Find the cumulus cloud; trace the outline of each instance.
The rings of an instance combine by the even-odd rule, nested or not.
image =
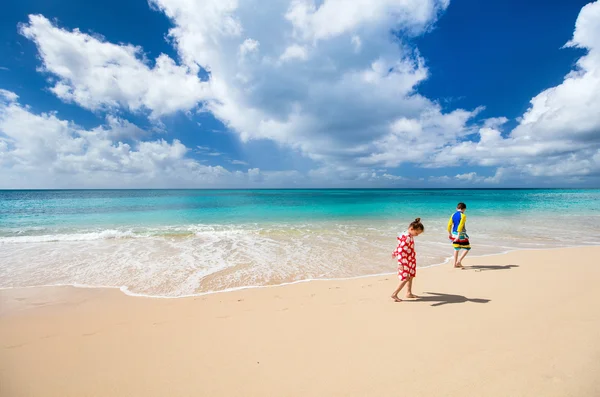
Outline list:
[[[165,13],[174,23],[169,36],[183,64],[179,65],[165,55],[161,55],[152,67],[143,57],[142,49],[131,45],[116,45],[76,30],[70,31],[59,28],[42,16],[30,16],[29,23],[21,26],[21,32],[37,44],[44,70],[58,78],[51,90],[59,97],[90,109],[109,109],[121,107],[131,110],[149,109],[154,117],[192,108],[202,101],[202,109],[211,113],[245,141],[256,139],[268,139],[297,150],[328,169],[342,169],[340,178],[364,178],[374,166],[398,166],[404,162],[422,162],[431,151],[456,142],[470,132],[467,123],[479,110],[460,110],[445,114],[439,105],[417,93],[415,88],[429,75],[424,59],[400,38],[425,33],[448,6],[448,0],[384,0],[373,3],[366,1],[326,0],[317,5],[309,0],[279,0],[263,3],[214,0],[199,2],[188,0],[150,0],[151,6]],[[210,73],[209,81],[200,81],[196,74],[203,69]],[[155,80],[163,82],[151,92]],[[395,37],[390,31],[403,32]]]
[[[412,148],[410,157],[402,154],[397,158],[382,147],[393,138],[394,124],[403,120],[427,121],[433,128],[429,141],[443,137],[453,141],[467,130],[464,123],[477,112],[459,110],[451,114],[444,114],[439,106],[416,92],[417,85],[428,77],[428,71],[423,58],[390,31],[402,31],[404,36],[421,34],[428,30],[448,5],[448,0],[387,0],[375,2],[338,0],[326,0],[318,4],[311,1],[297,0],[292,1],[278,0],[260,4],[260,12],[256,1],[243,2],[214,0],[199,2],[188,0],[151,0],[151,4],[166,14],[175,23],[169,35],[185,65],[192,69],[202,68],[210,71],[213,99],[207,101],[204,107],[240,136],[242,140],[268,139],[293,148],[323,165],[334,166],[340,165],[368,167],[378,164],[390,165],[424,156],[425,146]],[[238,55],[258,48],[260,42],[260,56],[245,57],[243,62],[232,62]],[[436,126],[442,125],[452,130],[441,132]],[[422,134],[430,133],[428,127],[422,127]]]
[[[503,118],[489,120],[478,132],[479,141],[466,141],[447,146],[435,156],[434,163],[441,165],[457,165],[464,161],[483,166],[497,166],[509,168],[515,172],[537,177],[564,177],[569,178],[600,177],[600,100],[600,2],[596,1],[583,7],[578,17],[572,39],[565,46],[586,49],[588,53],[577,60],[575,69],[566,76],[561,84],[543,91],[532,99],[529,108],[521,118],[519,124],[504,138],[500,128],[507,120]]]
[[[505,170],[499,167],[493,176],[484,176],[480,175],[476,172],[471,172],[459,174],[452,176],[447,175],[439,176],[433,176],[428,178],[429,181],[441,186],[481,186],[492,187],[505,179]]]
[[[218,158],[223,154],[201,145],[192,150],[176,139],[170,142],[164,139],[147,140],[149,133],[126,120],[109,115],[103,124],[88,130],[71,121],[61,119],[56,112],[35,113],[27,106],[21,104],[16,93],[0,89],[0,188],[115,188],[220,187],[341,186],[346,182],[367,186],[391,181],[398,182],[406,178],[386,173],[382,170],[369,172],[359,169],[322,169],[311,176],[294,170],[266,171],[256,168],[233,172],[223,167],[205,165],[189,156],[193,152]],[[245,166],[249,164],[239,160],[228,160],[231,164]],[[337,175],[340,171],[347,179],[339,181]]]
[[[196,146],[196,153],[197,153],[201,155],[216,157],[221,156],[224,154],[222,153],[214,150],[208,147],[202,146]]]
[[[477,173],[475,172],[470,172],[472,173],[459,174],[454,177],[457,179],[463,181],[472,181],[476,179],[477,177]]]
[[[438,106],[432,106],[429,110],[424,112],[417,118],[409,118],[403,117],[393,121],[389,127],[389,133],[376,141],[369,147],[370,155],[360,158],[359,163],[371,165],[382,164],[389,167],[394,167],[405,162],[417,163],[427,167],[433,165],[428,162],[430,154],[437,152],[450,143],[455,143],[473,132],[472,128],[467,127],[467,122],[479,112],[481,108],[471,112],[461,110],[457,110],[447,114],[442,114]]]
[[[243,57],[250,53],[257,52],[259,48],[260,43],[258,41],[248,38],[240,45],[240,55]]]
[[[147,133],[126,120],[108,117],[105,124],[92,129],[85,129],[72,122],[60,119],[56,113],[34,113],[26,106],[20,105],[17,94],[0,89],[0,188],[67,188],[71,187],[100,188],[166,187],[249,186],[254,182],[260,182],[270,186],[278,185],[293,175],[301,182],[302,176],[283,172],[262,172],[257,169],[246,172],[231,172],[221,166],[206,166],[188,157],[190,149],[176,139],[169,142],[163,139],[153,140],[141,140]]]
[[[55,78],[51,91],[60,98],[93,110],[125,109],[135,112],[148,110],[153,118],[198,107],[211,113],[244,141],[267,139],[296,150],[316,162],[318,166],[307,175],[315,181],[400,181],[401,176],[373,171],[381,167],[396,167],[406,162],[426,167],[462,166],[466,164],[497,168],[495,177],[481,177],[468,170],[463,174],[445,177],[450,181],[469,183],[497,183],[508,175],[587,177],[600,174],[600,41],[600,2],[591,3],[581,10],[572,39],[565,46],[588,50],[561,84],[537,94],[513,131],[502,131],[509,119],[502,117],[489,118],[475,128],[474,119],[484,107],[445,112],[437,102],[418,94],[418,86],[430,73],[418,50],[408,45],[405,38],[425,34],[449,5],[449,0],[382,0],[375,2],[363,0],[274,0],[269,2],[226,0],[149,0],[150,5],[170,18],[174,27],[167,33],[178,54],[178,62],[163,54],[153,62],[146,59],[141,48],[126,44],[114,44],[82,32],[60,28],[42,16],[30,16],[29,22],[21,26],[21,33],[36,43],[42,63],[42,70]],[[119,118],[107,118],[107,125],[100,127],[109,142],[124,134],[134,134],[138,140],[145,135]],[[253,169],[244,174],[247,179],[261,183],[276,174]],[[282,173],[283,180],[299,180],[299,175]],[[207,70],[209,79],[203,82],[197,75]]]
[[[133,112],[148,110],[154,118],[178,111],[195,108],[198,103],[209,96],[209,84],[203,81],[186,66],[178,65],[168,55],[162,54],[155,60],[153,65],[146,59],[141,48],[126,44],[117,45],[107,42],[99,37],[83,33],[76,29],[71,31],[59,28],[42,15],[30,15],[28,23],[19,26],[21,34],[36,43],[42,63],[42,70],[57,79],[50,91],[65,101],[74,103],[91,110],[115,109],[121,107]]]
[[[294,60],[306,60],[308,56],[307,51],[305,47],[295,44],[286,48],[283,54],[279,58],[282,62]]]
[[[448,7],[449,1],[414,1],[382,0],[375,2],[367,0],[326,0],[318,6],[311,0],[292,0],[285,17],[293,24],[295,36],[307,40],[326,40],[374,25],[400,26],[414,34],[420,33],[430,25],[436,18],[438,13]]]

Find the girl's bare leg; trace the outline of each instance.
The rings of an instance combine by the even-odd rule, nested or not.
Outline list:
[[[408,281],[407,286],[407,291],[406,298],[417,298],[417,296],[412,293],[412,289],[413,279],[415,277],[411,277]]]
[[[401,281],[396,289],[391,296],[392,299],[397,302],[401,302],[402,301],[399,297],[398,299],[398,294],[409,280],[403,280],[405,281]]]

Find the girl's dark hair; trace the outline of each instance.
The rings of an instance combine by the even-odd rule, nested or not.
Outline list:
[[[413,228],[411,229],[416,230],[424,231],[424,227],[422,223],[421,222],[421,218],[416,218],[409,226],[409,228]]]
[[[466,209],[467,207],[465,203],[461,202],[457,204],[457,209],[462,210],[462,209]]]

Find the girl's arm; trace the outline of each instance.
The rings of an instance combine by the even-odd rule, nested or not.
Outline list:
[[[403,235],[397,238],[398,243],[396,248],[392,254],[392,257],[395,258],[401,255],[403,250],[406,246],[406,237]]]

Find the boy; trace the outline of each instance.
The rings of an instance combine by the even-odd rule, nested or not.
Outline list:
[[[465,212],[467,207],[465,203],[458,203],[456,212],[450,217],[447,230],[449,234],[449,238],[452,242],[454,249],[454,268],[463,268],[462,261],[471,249],[469,241],[469,236],[467,235],[465,226],[466,218]],[[459,259],[459,250],[464,250]]]

